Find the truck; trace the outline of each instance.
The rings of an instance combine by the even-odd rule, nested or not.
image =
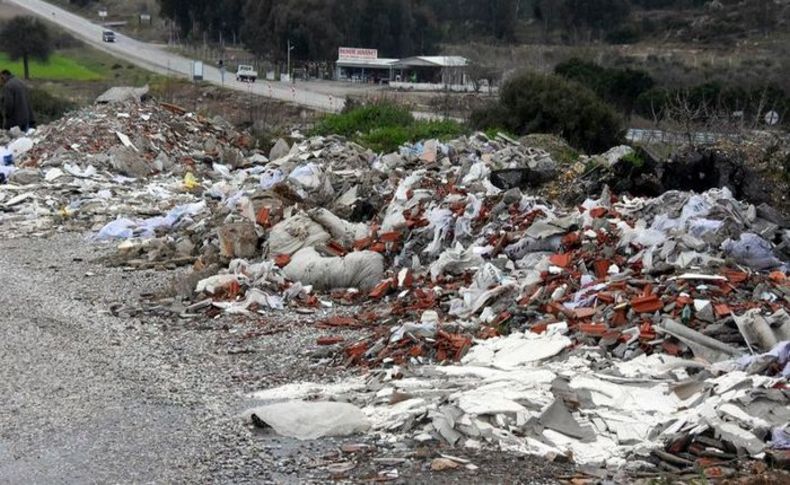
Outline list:
[[[236,80],[240,82],[250,82],[254,83],[256,81],[258,74],[254,69],[254,67],[249,65],[239,65],[237,71],[236,76]]]

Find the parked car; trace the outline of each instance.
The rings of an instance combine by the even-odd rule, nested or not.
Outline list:
[[[103,32],[102,37],[103,42],[113,43],[116,42],[116,36],[114,32],[107,30]]]
[[[254,83],[256,81],[258,74],[254,69],[254,67],[249,65],[239,65],[237,71],[236,76],[236,80],[240,82],[250,82]]]

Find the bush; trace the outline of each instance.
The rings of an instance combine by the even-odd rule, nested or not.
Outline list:
[[[74,109],[75,105],[71,101],[52,95],[48,91],[38,88],[32,88],[29,92],[29,99],[33,113],[38,124],[46,124],[61,118],[67,112]]]
[[[606,34],[605,40],[610,44],[620,45],[637,43],[640,40],[641,34],[639,27],[633,24],[627,24],[629,25],[624,25]]]
[[[602,152],[622,142],[623,136],[623,128],[622,121],[613,108],[605,103],[589,89],[579,84],[555,75],[544,75],[527,73],[517,76],[506,83],[502,90],[499,103],[473,113],[471,119],[472,126],[479,129],[485,129],[491,127],[503,127],[511,132],[521,135],[532,133],[549,133],[563,137],[573,147],[592,153]]]
[[[637,103],[638,97],[653,87],[655,83],[652,77],[645,71],[627,68],[623,69],[607,68],[577,58],[573,58],[556,66],[555,73],[570,80],[578,82],[593,90],[596,94],[606,101],[618,107],[628,115],[632,113]]]
[[[356,106],[343,113],[328,116],[319,122],[312,131],[312,134],[324,136],[334,134],[342,135],[378,152],[395,152],[402,144],[427,139],[449,139],[467,132],[461,124],[450,120],[439,121],[415,120],[409,109],[390,103],[380,103],[366,106]]]
[[[381,103],[352,108],[348,111],[340,114],[328,116],[319,122],[314,129],[314,133],[320,135],[340,134],[349,138],[361,133],[366,133],[374,129],[407,126],[413,124],[415,121],[410,111],[404,107],[389,103]]]

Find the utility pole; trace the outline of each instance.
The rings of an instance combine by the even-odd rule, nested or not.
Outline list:
[[[291,52],[294,48],[291,44],[291,42],[289,38],[287,41],[287,71],[288,77],[290,82],[292,82],[291,65]]]

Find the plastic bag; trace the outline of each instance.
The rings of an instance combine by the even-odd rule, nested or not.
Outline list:
[[[95,239],[98,240],[126,239],[132,238],[134,235],[134,231],[138,224],[132,220],[124,218],[120,218],[107,224],[96,234]]]
[[[280,183],[286,179],[282,171],[278,169],[266,169],[260,176],[259,184],[262,190],[267,190]]]
[[[483,258],[476,254],[472,245],[467,250],[460,244],[456,244],[456,246],[443,252],[437,260],[430,267],[431,276],[434,281],[440,276],[445,273],[458,274],[468,270],[477,268],[484,264]]]
[[[199,182],[196,178],[191,172],[187,172],[185,176],[184,175],[183,185],[186,190],[190,191],[194,190],[200,186]]]
[[[782,265],[781,261],[775,257],[771,243],[754,233],[742,233],[739,240],[727,239],[722,245],[722,249],[727,256],[737,261],[737,262],[758,270],[774,268]]]

